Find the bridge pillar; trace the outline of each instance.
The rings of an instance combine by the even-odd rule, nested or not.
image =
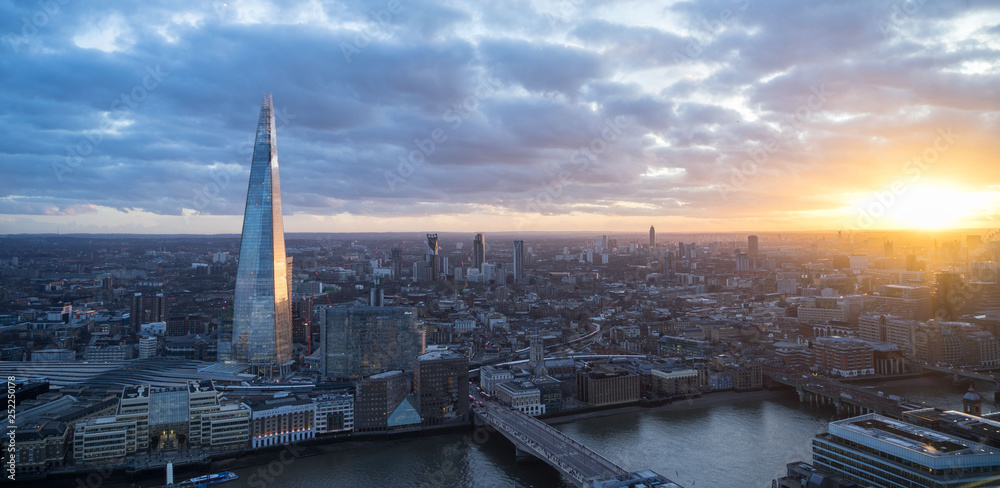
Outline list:
[[[519,447],[515,445],[515,455],[516,461],[524,461],[538,459],[534,455],[527,451],[523,450]]]
[[[805,401],[805,392],[800,387],[797,391],[800,403],[804,403]]]
[[[836,408],[836,412],[838,416],[840,416],[844,414],[844,405],[840,402],[838,401],[834,403],[834,404]]]

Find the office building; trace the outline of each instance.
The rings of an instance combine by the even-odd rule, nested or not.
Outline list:
[[[598,369],[581,371],[577,373],[577,396],[579,400],[594,406],[606,405],[636,401],[640,398],[640,380],[639,375],[619,368],[608,367]]]
[[[755,262],[759,256],[759,241],[757,235],[748,235],[748,253],[750,258]]]
[[[524,241],[520,240],[515,240],[513,244],[513,274],[515,280],[521,280],[524,276]]]
[[[479,233],[475,235],[473,245],[473,267],[479,270],[484,262],[485,264],[485,239],[483,234]]]
[[[542,401],[541,390],[534,385],[531,381],[525,380],[516,380],[502,383],[497,386],[496,391],[496,400],[500,403],[514,408],[528,415],[535,416],[546,413],[546,408]]]
[[[422,421],[415,399],[411,392],[411,379],[402,371],[397,370],[374,375],[358,382],[355,407],[355,432],[376,432],[414,429],[419,427]]]
[[[430,426],[456,422],[467,422],[469,418],[469,388],[468,357],[446,350],[426,353],[418,357],[414,380],[414,391],[424,426]]]
[[[906,356],[911,357],[915,356],[915,332],[919,323],[913,320],[905,320],[898,316],[878,314],[867,314],[859,317],[859,337],[865,340],[897,345]]]
[[[813,357],[818,370],[831,376],[852,377],[871,375],[875,375],[874,362],[874,351],[871,345],[861,340],[848,337],[820,337],[815,339],[813,349]]]
[[[316,431],[315,424],[317,405],[311,399],[292,395],[288,396],[253,400],[246,402],[251,411],[251,447],[255,448],[287,444],[315,438]]]
[[[649,247],[651,251],[655,249],[656,247],[656,242],[655,231],[654,226],[651,225],[649,232]]]
[[[151,388],[145,385],[124,387],[118,402],[118,408],[114,415],[92,418],[75,426],[73,454],[78,463],[102,463],[121,462],[127,456],[136,452],[154,452],[180,450],[199,447],[220,450],[245,448],[249,444],[251,411],[243,404],[221,402],[222,396],[211,381],[188,381],[187,386],[167,388]]]
[[[880,313],[896,315],[904,319],[922,321],[932,319],[932,306],[930,290],[928,287],[903,285],[884,285],[879,288],[879,293],[875,298],[875,305]]]
[[[291,309],[288,285],[288,274],[282,218],[275,121],[272,98],[268,96],[263,101],[256,133],[242,233],[234,299],[234,314],[230,353],[232,361],[250,366],[252,372],[268,377],[287,374],[292,363],[292,342]]]
[[[438,234],[427,234],[427,251],[425,259],[429,267],[429,280],[435,280],[439,279],[441,268],[439,252]]]
[[[958,435],[934,431],[928,428],[874,414],[868,414],[829,423],[828,433],[818,434],[813,440],[813,465],[817,468],[861,485],[894,488],[926,487],[931,488],[955,488],[969,486],[984,486],[996,480],[1000,474],[1000,449],[979,442],[975,435]]]
[[[513,379],[513,373],[508,369],[498,367],[490,365],[485,365],[480,368],[480,385],[483,391],[490,395],[495,395],[497,386],[502,383]]]
[[[163,293],[152,294],[139,292],[133,295],[130,311],[130,324],[133,331],[139,331],[142,324],[154,322],[163,322],[167,321],[166,299]]]
[[[312,398],[316,405],[316,417],[315,424],[316,434],[326,434],[342,432],[352,432],[354,428],[354,396],[348,393],[331,393]]]
[[[425,341],[423,326],[416,321],[416,310],[408,307],[373,307],[349,305],[322,307],[320,314],[322,343],[321,362],[321,374],[326,378],[349,380],[353,381],[382,372],[398,369],[414,372],[417,356],[423,354]]]

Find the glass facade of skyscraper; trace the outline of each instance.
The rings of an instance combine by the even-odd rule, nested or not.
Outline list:
[[[321,319],[323,351],[321,361],[322,374],[328,378],[355,380],[390,370],[401,369],[410,372],[414,371],[417,356],[424,352],[425,336],[421,325],[417,323],[415,309],[406,307],[329,306],[323,308]]]
[[[277,370],[284,370],[290,365],[292,347],[290,306],[287,283],[285,246],[282,221],[275,125],[272,100],[268,96],[263,102],[256,134],[242,235],[235,293],[231,356],[233,361],[250,365],[255,371],[269,376]]]

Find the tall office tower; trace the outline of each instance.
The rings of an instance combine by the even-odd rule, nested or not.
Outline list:
[[[606,251],[609,249],[608,244],[609,244],[607,235],[603,235],[602,238],[602,250]]]
[[[242,234],[234,300],[234,317],[231,348],[231,361],[249,365],[253,373],[268,377],[287,374],[292,363],[291,313],[288,292],[287,264],[282,220],[275,124],[272,99],[269,95],[263,100],[255,140]]]
[[[473,257],[473,265],[476,269],[480,269],[482,264],[485,262],[485,239],[482,233],[477,233],[474,238]]]
[[[400,369],[411,372],[415,369],[416,358],[424,352],[425,334],[421,324],[416,321],[416,310],[408,307],[372,307],[350,305],[322,307],[320,318],[322,348],[320,370],[323,377],[353,381],[386,371]]]
[[[524,244],[522,240],[515,240],[513,246],[513,254],[514,276],[515,280],[519,280],[523,278],[524,272],[523,266]]]
[[[393,270],[393,278],[397,280],[402,279],[402,269],[403,271],[402,263],[401,250],[398,245],[393,247],[391,255],[392,256]]]
[[[160,293],[154,295],[141,293],[135,293],[133,299],[130,310],[130,322],[131,326],[134,331],[139,331],[141,325],[153,322],[167,322],[166,302],[164,294]]]
[[[436,280],[439,278],[440,268],[438,238],[438,234],[427,234],[427,252],[426,259],[430,268],[430,280]]]
[[[759,255],[759,241],[757,235],[749,235],[748,238],[748,252],[751,264],[752,267],[756,268]]]
[[[656,245],[655,228],[651,225],[649,232],[649,247],[651,251],[655,249]]]

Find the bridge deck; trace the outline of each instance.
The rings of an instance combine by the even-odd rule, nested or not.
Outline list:
[[[511,408],[492,403],[485,407],[474,407],[475,414],[517,444],[521,444],[541,459],[581,483],[593,479],[604,479],[626,474],[626,470],[577,441],[541,421]]]

